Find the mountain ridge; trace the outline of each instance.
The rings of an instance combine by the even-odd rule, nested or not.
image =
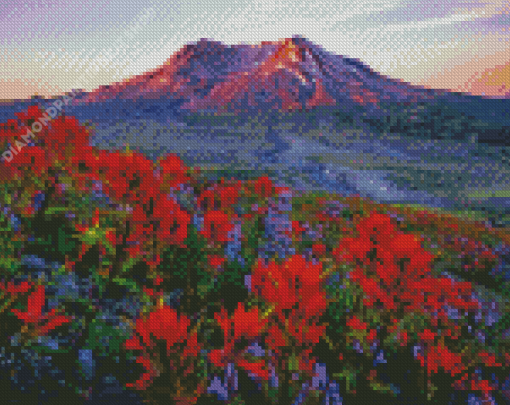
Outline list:
[[[284,110],[307,109],[322,105],[347,105],[377,108],[382,101],[412,103],[432,100],[441,97],[458,97],[462,93],[431,89],[415,85],[377,73],[369,66],[358,60],[331,53],[301,36],[295,36],[277,41],[265,41],[255,45],[226,45],[218,41],[204,39],[184,46],[159,67],[153,70],[110,85],[102,86],[88,93],[75,104],[92,103],[115,99],[134,100],[153,100],[166,99],[182,101],[182,109],[194,111],[205,109],[242,111],[278,108]]]

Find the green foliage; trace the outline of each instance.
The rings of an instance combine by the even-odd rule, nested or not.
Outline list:
[[[122,333],[121,329],[120,329],[108,324],[106,320],[94,319],[88,326],[88,339],[85,348],[98,351],[101,356],[111,355],[120,353],[120,349],[122,345],[127,338],[126,333]]]

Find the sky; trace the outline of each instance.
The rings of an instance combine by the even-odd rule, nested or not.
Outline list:
[[[473,83],[502,81],[509,85],[510,59],[510,2],[506,0],[355,0],[188,0],[1,0],[0,5],[0,99],[23,99],[35,94],[47,97],[76,89],[90,90],[158,68],[174,53],[186,45],[204,38],[220,41],[227,45],[238,44],[256,44],[262,41],[275,41],[299,34],[332,53],[359,59],[380,73],[414,84],[430,87],[469,91]],[[485,84],[478,91],[492,91]]]

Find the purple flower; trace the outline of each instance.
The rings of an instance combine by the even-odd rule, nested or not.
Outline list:
[[[326,370],[326,365],[322,363],[315,363],[314,367],[314,371],[315,375],[312,379],[312,389],[316,390],[318,389],[325,390],[327,387],[328,380]]]
[[[374,368],[377,364],[383,364],[387,363],[387,361],[384,357],[384,351],[382,350],[380,350],[378,354],[375,357],[373,361]]]
[[[245,282],[244,280],[245,285],[250,293],[251,291],[251,275],[245,275],[244,278]]]
[[[342,398],[340,395],[339,385],[338,384],[334,382],[330,382],[327,391],[326,390],[326,395],[322,404],[325,405],[342,405]]]
[[[264,356],[265,352],[263,348],[258,344],[260,343],[255,342],[250,345],[247,350],[248,352],[249,353],[255,356],[259,357]]]
[[[218,376],[215,376],[211,384],[207,389],[207,393],[212,394],[217,394],[219,400],[228,400],[228,391],[227,387],[225,387],[221,380]]]
[[[297,405],[302,404],[304,400],[305,400],[309,393],[309,384],[306,382],[302,384],[302,388],[293,404],[293,405]]]

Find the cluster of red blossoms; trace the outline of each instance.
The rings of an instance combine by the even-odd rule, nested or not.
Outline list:
[[[442,321],[442,333],[438,334],[427,328],[416,336],[424,346],[424,352],[416,357],[426,369],[429,376],[440,367],[453,376],[467,371],[466,360],[462,354],[452,352],[444,343],[445,335],[455,340],[460,337],[460,327],[449,318],[444,307],[448,305],[463,311],[472,311],[480,308],[480,303],[472,297],[473,287],[471,282],[456,282],[450,278],[432,276],[430,269],[433,256],[421,247],[421,242],[413,235],[401,233],[396,227],[389,216],[374,212],[357,224],[358,237],[342,239],[337,249],[332,252],[339,262],[347,261],[357,264],[356,268],[349,277],[360,285],[366,297],[363,302],[365,307],[375,308],[378,300],[383,306],[384,310],[396,311],[401,308],[406,313],[426,314],[430,317],[432,326],[438,327],[438,320]],[[485,394],[494,389],[488,381],[480,382],[473,374],[470,387],[466,387],[465,382],[469,379],[466,372],[458,383],[457,389],[473,389],[482,390]],[[401,345],[407,345],[409,332],[402,328],[397,333]],[[366,329],[367,325],[353,320],[349,321],[357,329]],[[487,364],[484,354],[480,354],[480,361]],[[389,332],[396,331],[397,325],[389,327]],[[493,361],[492,366],[499,365]]]
[[[187,169],[179,157],[172,155],[163,157],[157,164],[137,152],[99,151],[89,145],[89,132],[73,118],[63,116],[54,120],[38,134],[35,144],[20,151],[2,170],[8,180],[22,179],[29,171],[48,178],[53,185],[57,183],[57,170],[50,174],[50,166],[71,174],[76,190],[90,191],[92,182],[99,181],[107,194],[122,204],[132,206],[128,220],[130,227],[126,240],[129,257],[139,257],[143,252],[144,244],[156,239],[165,243],[183,245],[191,218],[189,213],[168,195],[171,190],[190,181]],[[296,254],[280,264],[272,262],[265,266],[260,260],[252,270],[251,285],[253,293],[270,307],[263,315],[256,305],[248,309],[242,302],[230,317],[224,309],[214,315],[224,334],[224,348],[209,351],[208,358],[217,368],[233,363],[265,379],[269,379],[269,367],[266,360],[253,361],[236,352],[235,343],[243,337],[250,341],[265,335],[265,345],[281,359],[285,347],[294,347],[301,370],[312,372],[314,363],[310,349],[325,334],[326,326],[319,324],[319,318],[327,308],[326,294],[323,288],[323,262],[311,263]],[[479,303],[470,299],[473,289],[470,282],[459,283],[445,277],[433,277],[430,271],[433,255],[424,250],[415,236],[400,232],[387,215],[373,212],[357,225],[358,237],[343,238],[333,253],[338,262],[356,264],[349,277],[361,287],[365,295],[364,306],[374,309],[380,301],[384,310],[393,311],[403,309],[404,313],[427,313],[436,327],[439,320],[451,329],[446,334],[453,338],[458,337],[459,329],[448,317],[444,307],[448,305],[467,311],[479,308]],[[197,357],[202,347],[198,340],[198,327],[190,331],[191,319],[166,305],[159,304],[149,315],[136,321],[135,333],[125,344],[126,349],[143,351],[138,360],[147,370],[132,386],[143,390],[159,372],[153,361],[155,339],[165,340],[168,355],[177,354],[177,345],[182,345],[181,362],[190,357]],[[198,199],[198,207],[204,211],[204,228],[200,233],[212,241],[226,242],[236,216],[232,206],[239,200],[240,187],[222,185],[204,191]],[[441,341],[436,344],[436,333],[427,329],[417,335],[426,348],[417,358],[430,374],[440,367],[454,375],[465,372],[457,385],[487,392],[491,389],[490,383],[468,378],[462,355],[453,352]],[[35,326],[40,335],[71,319],[52,312],[45,316],[41,315],[45,299],[44,286],[39,286],[28,299],[28,311],[11,310],[24,322]],[[26,125],[43,115],[35,106],[0,128],[0,137],[12,146],[16,137],[26,134]],[[254,194],[262,198],[274,195],[274,186],[266,176],[251,183]],[[365,330],[368,325],[353,315],[346,323],[352,330]],[[12,285],[2,288],[10,293],[25,292],[31,287],[27,284],[19,287]],[[320,257],[327,251],[324,244],[313,244],[314,253]],[[106,238],[114,245],[118,244],[120,235],[108,231]],[[498,365],[491,353],[481,355],[485,364]],[[210,256],[209,264],[218,266],[225,260],[221,256]],[[407,331],[401,329],[398,334],[401,344],[407,344]],[[374,329],[369,332],[368,340],[374,340],[378,332]],[[294,222],[294,232],[300,234],[304,229]],[[88,230],[88,226],[76,224],[77,230],[84,232]],[[92,226],[100,224],[97,209]]]
[[[282,356],[282,348],[287,347],[301,348],[297,357],[301,370],[312,373],[315,360],[310,358],[312,344],[316,344],[324,333],[326,326],[316,324],[327,305],[325,293],[321,288],[322,263],[314,265],[304,260],[302,256],[297,255],[290,258],[280,265],[272,263],[265,267],[260,261],[252,274],[252,286],[256,295],[264,299],[270,306],[270,310],[263,314],[256,305],[248,310],[242,302],[230,317],[225,309],[214,315],[224,334],[224,348],[211,350],[208,355],[209,361],[216,366],[222,368],[232,363],[267,381],[270,377],[268,361],[263,359],[255,361],[245,358],[235,350],[235,344],[243,337],[252,342],[267,331],[265,340],[268,348],[278,356]],[[139,358],[146,366],[146,371],[137,382],[130,385],[144,390],[151,378],[158,375],[158,371],[150,361],[151,356],[150,351],[154,344],[150,336],[166,341],[168,354],[175,344],[186,342],[186,349],[181,354],[181,361],[190,355],[196,356],[202,347],[198,342],[196,331],[189,334],[190,319],[183,315],[178,316],[177,311],[166,305],[161,305],[146,319],[139,319],[136,324],[135,336],[126,342],[126,348],[133,350],[142,350],[143,354]]]

